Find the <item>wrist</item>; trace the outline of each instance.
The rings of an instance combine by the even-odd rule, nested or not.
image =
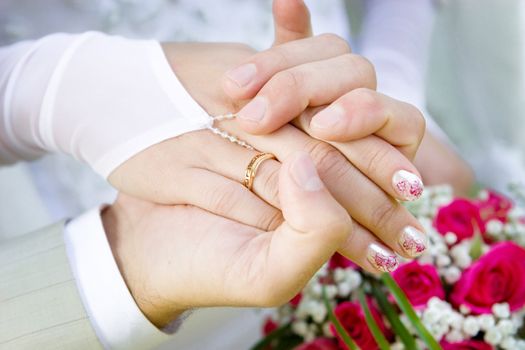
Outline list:
[[[140,269],[148,266],[137,251],[132,248],[135,244],[129,241],[135,240],[135,233],[132,226],[126,220],[126,215],[122,215],[120,208],[115,204],[104,209],[101,213],[102,222],[114,258],[123,279],[128,289],[136,304],[146,318],[158,328],[163,329],[165,328],[187,310],[177,308],[174,304],[164,298],[158,297],[158,291],[148,278],[142,278],[139,276],[148,276],[151,271],[146,270],[140,273]],[[134,242],[140,245],[137,246],[144,246],[139,242]]]

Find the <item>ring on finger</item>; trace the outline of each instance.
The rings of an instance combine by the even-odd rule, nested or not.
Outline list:
[[[243,185],[251,191],[256,173],[259,166],[266,160],[272,159],[276,159],[275,155],[271,153],[259,153],[252,158],[249,163],[246,169],[244,178]]]

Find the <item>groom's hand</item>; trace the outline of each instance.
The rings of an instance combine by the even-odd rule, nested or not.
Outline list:
[[[223,306],[277,306],[291,299],[307,282],[322,265],[348,238],[351,233],[351,220],[346,211],[332,196],[320,179],[312,161],[306,153],[298,152],[285,160],[279,171],[279,197],[285,221],[274,230],[268,232],[242,224],[191,206],[163,206],[121,195],[116,202],[103,213],[104,226],[115,257],[126,283],[141,310],[157,327],[163,327],[185,310],[198,307]]]

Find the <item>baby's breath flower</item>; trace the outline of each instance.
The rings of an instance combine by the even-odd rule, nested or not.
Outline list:
[[[476,336],[480,330],[480,325],[477,318],[473,316],[468,316],[470,317],[466,317],[463,323],[463,327],[462,330],[468,335],[472,337]]]
[[[510,316],[510,311],[509,304],[507,303],[501,303],[499,304],[494,304],[492,307],[492,311],[495,316],[499,318],[509,318]]]
[[[485,333],[484,340],[488,343],[495,346],[499,344],[503,339],[503,336],[500,330],[496,328],[491,328]]]
[[[478,320],[482,331],[487,331],[495,325],[495,320],[493,316],[488,314],[486,314],[478,316]]]

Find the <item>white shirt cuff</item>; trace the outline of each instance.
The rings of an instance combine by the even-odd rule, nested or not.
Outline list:
[[[106,349],[149,349],[154,348],[171,339],[169,335],[156,328],[143,314],[135,302],[120,272],[112,253],[101,221],[100,208],[96,208],[67,223],[65,230],[65,240],[67,252],[80,294],[87,312],[98,338]]]

